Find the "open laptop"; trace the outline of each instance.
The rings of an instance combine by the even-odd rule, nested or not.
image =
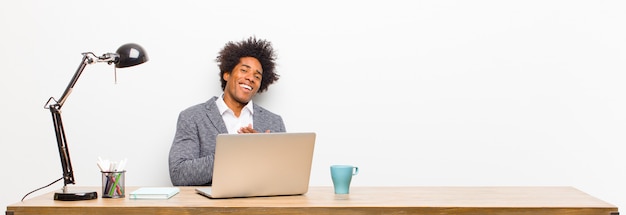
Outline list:
[[[196,188],[196,192],[211,198],[228,198],[262,196],[294,195],[305,194],[308,190],[316,134],[312,131],[303,133],[266,133],[244,134],[218,134],[216,142],[212,186]]]

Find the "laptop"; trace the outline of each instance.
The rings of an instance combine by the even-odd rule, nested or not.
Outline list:
[[[316,133],[312,132],[304,132],[302,133],[265,133],[243,134],[218,134],[216,141],[212,187],[197,187],[195,192],[210,198],[225,198],[292,195],[301,195],[308,191]]]

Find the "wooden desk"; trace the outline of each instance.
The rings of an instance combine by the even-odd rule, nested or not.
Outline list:
[[[580,215],[584,214],[595,215],[619,215],[617,207],[571,187],[352,187],[348,199],[340,200],[335,198],[332,187],[311,187],[306,195],[296,196],[262,197],[226,199],[210,199],[195,193],[194,187],[181,187],[181,192],[168,200],[130,200],[127,194],[125,199],[102,199],[69,202],[53,200],[53,192],[7,206],[6,215],[39,214],[100,214],[104,215],[119,214],[482,214],[506,214],[525,215],[554,214]],[[133,191],[138,187],[127,187],[127,191]],[[88,190],[99,190],[98,186]]]

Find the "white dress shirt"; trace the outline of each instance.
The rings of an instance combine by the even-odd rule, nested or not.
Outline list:
[[[253,125],[253,104],[250,100],[247,105],[243,107],[239,117],[236,117],[234,113],[226,104],[223,99],[223,94],[216,100],[216,104],[220,113],[221,114],[227,128],[229,134],[237,134],[239,129],[243,127],[247,127],[249,125]]]

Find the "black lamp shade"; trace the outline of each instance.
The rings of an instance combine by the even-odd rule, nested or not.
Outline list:
[[[145,51],[142,47],[137,44],[133,43],[129,43],[123,45],[118,48],[116,52],[119,56],[118,60],[115,64],[117,68],[122,68],[129,67],[144,63],[144,62],[148,61],[148,57]]]

